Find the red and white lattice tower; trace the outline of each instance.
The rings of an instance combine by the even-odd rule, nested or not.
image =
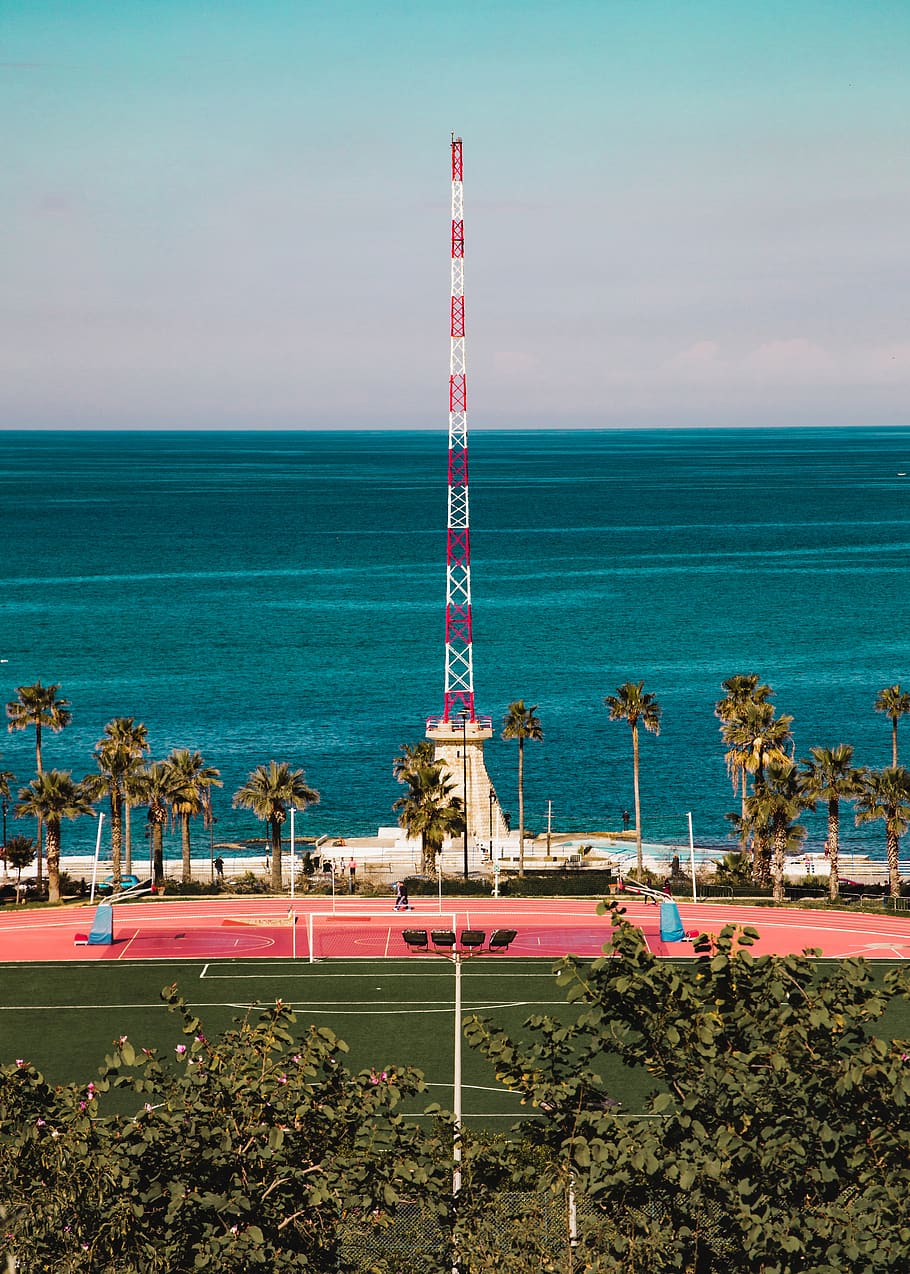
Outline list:
[[[443,715],[427,719],[427,737],[433,741],[435,758],[446,766],[455,793],[464,801],[467,823],[462,845],[464,873],[469,871],[469,850],[476,863],[481,854],[489,859],[500,854],[508,829],[484,763],[483,742],[492,737],[492,718],[476,716],[474,701],[466,373],[465,350],[464,239],[462,140],[453,136],[451,144],[452,189],[449,414],[447,552],[447,582],[445,628],[445,686]]]
[[[449,391],[449,432],[445,690],[443,720],[448,721],[464,712],[472,723],[475,719],[473,675],[467,413],[465,343],[463,167],[462,163],[462,140],[453,136],[451,147],[452,185],[451,258],[451,345]]]

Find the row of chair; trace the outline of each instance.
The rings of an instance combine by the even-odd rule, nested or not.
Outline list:
[[[513,929],[496,929],[490,936],[488,944],[486,932],[474,929],[463,929],[458,937],[454,930],[405,929],[401,935],[411,952],[429,951],[431,946],[435,952],[450,953],[456,950],[478,952],[482,949],[492,953],[507,951],[517,935],[517,931]]]

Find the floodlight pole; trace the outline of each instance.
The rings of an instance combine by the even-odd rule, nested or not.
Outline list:
[[[295,825],[294,821],[295,817],[295,807],[291,805],[290,810],[290,897],[293,902],[295,896]]]
[[[461,719],[463,738],[463,749],[462,753],[463,765],[464,817],[463,858],[463,877],[466,882],[469,878],[468,843],[468,790],[467,767],[466,734],[467,723],[469,718],[467,713],[461,712]]]
[[[485,954],[481,949],[473,949],[473,942],[470,949],[462,951],[453,947],[450,951],[441,950],[436,944],[434,954],[440,954],[454,966],[454,1028],[453,1051],[453,1172],[452,1181],[453,1219],[456,1215],[462,1184],[462,1125],[463,1119],[462,1096],[462,965],[466,959]],[[453,1229],[452,1259],[451,1274],[462,1274]],[[313,960],[312,911],[309,916],[310,926],[310,959]],[[457,915],[452,914],[452,938],[455,939]],[[417,941],[416,936],[413,943],[406,935],[405,940],[413,951]],[[422,950],[427,951],[425,931],[422,935]],[[462,944],[465,940],[465,932],[462,932]],[[511,941],[517,936],[513,931]]]
[[[103,812],[99,812],[95,854],[93,864],[92,880],[90,896],[90,904],[94,901],[97,873],[101,842],[102,826],[105,816]]]
[[[460,952],[454,951],[450,958],[454,965],[455,978],[454,1011],[453,1100],[453,1219],[457,1219],[457,1211],[462,1185],[462,1047],[461,1030],[462,1008],[462,963],[464,958]],[[460,1274],[460,1263],[458,1257],[458,1250],[453,1238],[453,1251],[452,1274]]]

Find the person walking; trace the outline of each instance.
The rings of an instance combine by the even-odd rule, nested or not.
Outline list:
[[[224,880],[224,861],[220,855],[214,859],[214,865],[217,881],[220,885]]]
[[[403,910],[407,911],[411,910],[408,893],[408,888],[406,882],[399,880],[396,884],[396,897],[394,910],[399,911]]]

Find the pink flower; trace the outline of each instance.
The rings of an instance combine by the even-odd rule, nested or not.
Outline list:
[[[179,1058],[186,1054],[187,1050],[186,1045],[181,1044],[176,1046],[175,1051]]]

